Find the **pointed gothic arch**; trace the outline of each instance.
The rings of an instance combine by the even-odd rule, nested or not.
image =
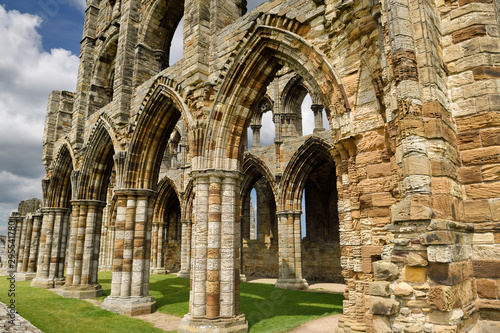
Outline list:
[[[314,136],[310,136],[295,153],[290,160],[284,172],[280,187],[280,191],[283,195],[279,199],[278,206],[280,210],[301,210],[301,198],[303,189],[308,176],[314,169],[317,164],[323,160],[331,160],[333,163],[333,157],[330,151],[334,148],[323,140]]]
[[[119,148],[115,146],[117,142],[116,138],[112,138],[109,124],[102,118],[97,122],[86,146],[86,150],[81,169],[78,185],[77,199],[96,200],[106,202],[106,198],[110,175],[114,167],[113,155]]]
[[[60,146],[53,164],[52,173],[47,193],[46,207],[68,208],[71,207],[70,202],[72,193],[71,180],[71,174],[74,169],[74,159],[72,150],[70,144],[65,143]]]
[[[341,83],[325,56],[302,37],[289,31],[278,28],[266,26],[259,26],[247,42],[244,48],[237,56],[217,95],[211,115],[205,147],[208,158],[207,164],[215,168],[233,169],[238,167],[239,161],[242,133],[249,124],[253,110],[257,107],[265,92],[265,88],[270,82],[277,71],[285,64],[302,77],[319,95],[328,116],[331,117],[349,108],[349,102],[344,98],[345,94]]]
[[[143,22],[139,29],[139,34],[138,43],[141,47],[141,52],[143,52],[142,60],[149,63],[149,75],[153,75],[158,72],[171,65],[170,62],[171,45],[174,34],[184,14],[184,0],[169,1],[165,0],[156,0],[145,10]]]
[[[186,125],[189,123],[190,116],[186,105],[183,98],[180,94],[181,87],[167,78],[161,77],[153,85],[149,93],[144,101],[140,111],[137,116],[137,120],[133,135],[125,163],[125,180],[124,184],[125,188],[147,189],[156,190],[158,182],[159,171],[162,159],[168,140],[178,121],[182,117]]]

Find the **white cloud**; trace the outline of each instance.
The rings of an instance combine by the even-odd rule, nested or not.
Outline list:
[[[85,11],[86,9],[86,0],[68,0],[69,3],[79,9]]]
[[[44,168],[41,161],[43,128],[48,97],[51,90],[75,91],[79,59],[69,51],[62,49],[52,49],[49,53],[42,49],[42,38],[36,29],[43,23],[39,16],[21,13],[15,10],[7,11],[0,5],[0,45],[4,46],[0,55],[0,125],[0,224],[6,223],[11,210],[15,210],[19,201],[35,197],[41,198],[41,188],[40,181],[44,174]],[[70,0],[83,5],[85,1]]]
[[[265,112],[262,117],[261,124],[262,124],[261,133],[261,146],[264,147],[274,144],[275,134],[275,125],[273,119],[273,113],[271,111]]]

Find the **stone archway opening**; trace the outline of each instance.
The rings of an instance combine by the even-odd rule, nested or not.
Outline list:
[[[181,208],[179,199],[173,186],[173,182],[168,178],[164,178],[160,183],[159,195],[156,203],[155,213],[153,218],[152,229],[151,252],[151,265],[150,272],[154,274],[177,273],[181,268],[181,247],[182,237]]]
[[[113,201],[113,196],[112,192],[114,187],[115,173],[114,149],[113,142],[104,122],[100,121],[96,125],[81,170],[72,175],[72,181],[78,190],[71,202],[73,209],[70,237],[68,243],[68,252],[66,277],[64,286],[55,292],[65,297],[82,298],[90,298],[102,296],[103,291],[98,282],[98,273],[100,264],[103,264],[104,260],[100,260],[101,252],[101,240],[104,229],[107,233],[112,227],[109,223],[109,203]],[[110,244],[103,244],[105,251],[102,255],[109,256],[112,249],[105,247]]]
[[[268,181],[262,176],[250,187],[243,193],[242,200],[242,240],[241,277],[244,282],[253,278],[277,278],[279,269],[278,264],[278,231],[276,217],[276,205],[273,192]]]
[[[342,276],[339,226],[337,180],[336,169],[333,160],[323,159],[315,164],[305,183],[302,197],[301,236],[301,250],[303,277],[309,284],[317,282],[344,283]]]
[[[30,271],[31,275],[28,279],[33,279],[30,286],[48,288],[52,288],[60,286],[64,284],[64,278],[66,258],[66,249],[68,245],[70,222],[72,211],[71,199],[75,188],[72,183],[73,169],[73,161],[71,152],[67,145],[63,145],[60,149],[54,164],[51,177],[42,181],[42,185],[44,200],[43,208],[40,210],[43,214],[43,220],[39,230],[40,236],[39,252],[35,268],[34,261],[27,268],[26,272]],[[36,276],[32,273],[36,270]]]

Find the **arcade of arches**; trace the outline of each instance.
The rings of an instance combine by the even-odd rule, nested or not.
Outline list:
[[[276,288],[304,289],[314,280],[347,284],[338,332],[469,332],[489,320],[500,321],[500,36],[500,3],[496,0],[408,1],[277,0],[265,3],[246,14],[246,1],[226,0],[87,0],[76,92],[53,91],[49,97],[43,142],[43,162],[46,168],[41,209],[36,213],[10,217],[16,225],[17,275],[37,287],[52,288],[64,297],[87,298],[103,295],[96,278],[99,270],[112,270],[111,293],[101,305],[107,310],[131,315],[155,311],[155,299],[149,295],[149,273],[173,272],[191,280],[190,310],[179,325],[179,332],[245,332],[249,327],[239,307],[239,282],[252,277],[276,277]],[[183,22],[183,58],[171,65],[172,37],[179,22]],[[311,134],[304,135],[306,118],[314,124]],[[309,110],[301,108],[306,95],[313,102]]]

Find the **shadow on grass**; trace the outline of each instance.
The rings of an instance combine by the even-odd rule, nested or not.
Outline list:
[[[274,285],[251,283],[241,283],[240,288],[240,298],[241,310],[245,315],[249,323],[250,331],[269,332],[284,332],[298,326],[302,323],[313,319],[342,312],[342,306],[343,296],[341,295],[280,289],[274,287]]]
[[[277,289],[273,285],[254,283],[240,283],[240,308],[248,320],[250,332],[285,332],[292,329],[309,320],[342,312],[342,306],[343,296],[333,294]],[[179,278],[172,274],[163,275],[151,274],[150,279],[150,285],[149,294],[155,298],[158,311],[180,317],[184,316],[189,310],[189,289],[190,283],[189,279]],[[99,272],[99,282],[103,288],[105,297],[110,294],[111,278],[111,272]]]

